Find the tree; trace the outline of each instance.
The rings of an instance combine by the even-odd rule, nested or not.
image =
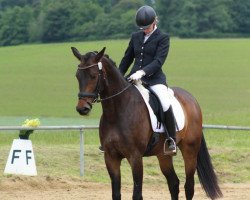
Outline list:
[[[16,6],[20,7],[31,6],[35,4],[39,3],[40,0],[17,0],[19,1],[15,0],[0,0],[0,10],[6,10],[8,8],[12,8]]]
[[[249,36],[250,32],[250,1],[242,0],[233,0],[231,8],[231,13],[232,19],[234,22],[235,26],[234,30],[239,33],[248,34]]]
[[[97,4],[95,4],[91,2],[83,2],[85,3],[78,4],[78,5],[74,10],[73,16],[72,17],[74,21],[74,28],[72,32],[75,37],[81,39],[85,39],[89,36],[91,37],[98,34],[95,32],[97,32],[95,24],[96,18],[98,15],[102,15],[104,13],[104,9],[102,8]]]
[[[229,33],[233,30],[233,22],[229,11],[230,11],[229,7],[231,0],[191,0],[187,1],[183,0],[176,1],[172,0],[159,0],[156,5],[157,10],[159,14],[160,20],[162,26],[165,31],[169,31],[171,34],[183,37],[216,37],[220,34]]]
[[[177,0],[179,1],[171,0],[157,0],[155,6],[156,10],[159,20],[159,25],[164,31],[169,33],[173,35],[178,35],[179,32],[181,27],[180,22],[182,19],[186,19],[183,15],[184,8],[186,4],[186,1],[184,0]]]
[[[198,34],[196,35],[204,35],[217,36],[213,34],[216,34],[223,33],[231,31],[233,27],[233,23],[231,17],[229,13],[229,8],[226,4],[230,4],[230,0],[219,0],[221,1],[215,0],[196,0],[196,11],[197,19],[196,17],[197,23],[197,30]]]
[[[43,27],[42,41],[45,42],[53,42],[64,41],[69,39],[71,35],[70,34],[71,30],[74,28],[74,24],[72,18],[72,2],[68,1],[55,1],[50,4],[50,7],[45,14],[44,22]]]
[[[11,9],[10,8],[5,11],[1,13],[0,22],[0,28],[1,26],[0,33],[0,45],[4,46],[9,45],[15,45],[23,43],[27,43],[29,40],[29,28],[31,23],[33,19],[33,15],[32,10],[30,7],[24,7],[22,8],[17,6]]]
[[[122,38],[129,37],[131,33],[136,30],[134,17],[137,9],[144,4],[154,7],[158,15],[159,22],[158,26],[164,31],[176,36],[183,37],[212,37],[235,36],[250,36],[250,1],[240,0],[141,0],[17,0],[0,0],[0,45],[13,45],[30,42],[52,42],[80,40],[91,40],[111,38]]]
[[[69,0],[63,0],[61,1],[54,1],[50,4],[48,9],[45,14],[44,22],[43,26],[44,28],[43,32],[42,41],[46,42],[59,41],[66,41],[74,39],[83,39],[84,32],[86,27],[90,27],[90,25],[94,23],[96,16],[103,13],[103,9],[97,4],[95,4],[90,1],[86,1],[82,2],[75,0],[67,1]],[[86,32],[90,32],[87,29]]]

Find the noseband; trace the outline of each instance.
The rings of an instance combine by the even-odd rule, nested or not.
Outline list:
[[[120,94],[129,88],[132,84],[130,84],[124,88],[124,89],[117,93],[113,95],[102,99],[100,98],[101,86],[101,79],[103,79],[103,72],[102,70],[103,66],[101,62],[96,63],[98,64],[94,64],[84,67],[78,67],[79,70],[85,70],[92,67],[97,66],[98,66],[98,79],[96,87],[93,93],[83,92],[78,93],[78,98],[81,99],[85,98],[86,97],[94,98],[94,101],[92,102],[96,102],[98,103],[112,98],[119,95]]]

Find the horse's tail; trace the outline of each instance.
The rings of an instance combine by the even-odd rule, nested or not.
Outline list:
[[[212,198],[210,199],[215,199],[223,196],[223,195],[218,184],[217,177],[214,170],[209,153],[207,147],[204,135],[202,135],[202,137],[201,146],[198,154],[197,163],[197,169],[198,175],[200,182],[208,197]]]

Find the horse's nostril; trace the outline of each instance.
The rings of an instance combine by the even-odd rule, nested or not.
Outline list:
[[[84,107],[82,111],[85,113],[90,111],[90,109],[85,107]]]
[[[83,107],[83,108],[76,107],[76,111],[81,115],[87,115],[90,111],[91,109],[87,107]]]

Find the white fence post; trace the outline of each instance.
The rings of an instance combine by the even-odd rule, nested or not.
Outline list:
[[[80,132],[80,176],[84,176],[84,137],[83,130],[81,127]]]

